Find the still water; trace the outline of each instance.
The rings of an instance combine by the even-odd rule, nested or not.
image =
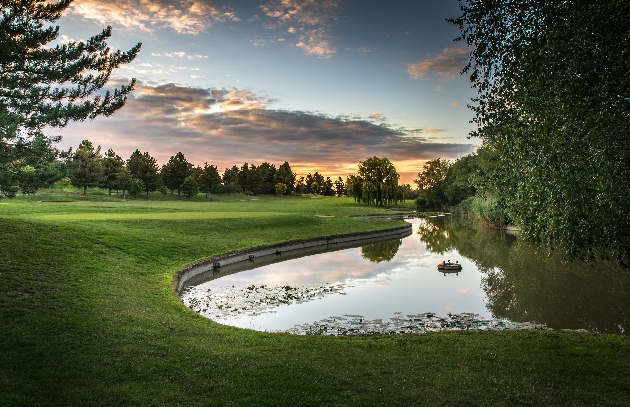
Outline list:
[[[484,231],[461,220],[447,216],[409,220],[413,229],[408,237],[341,250],[311,255],[259,267],[224,276],[209,276],[206,281],[181,291],[183,302],[219,323],[265,331],[286,331],[298,325],[324,321],[354,320],[363,322],[372,320],[395,321],[403,316],[444,321],[452,315],[465,315],[469,320],[474,313],[476,320],[496,320],[515,323],[535,323],[553,329],[583,329],[595,332],[627,334],[630,311],[630,274],[611,262],[592,264],[563,262],[561,258],[537,254],[535,248],[518,241],[515,236],[501,232]],[[444,260],[462,263],[462,270],[457,273],[441,273],[436,265]]]

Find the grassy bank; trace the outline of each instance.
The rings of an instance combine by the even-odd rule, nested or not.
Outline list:
[[[87,406],[314,405],[627,405],[630,389],[630,339],[626,337],[556,332],[448,333],[402,336],[327,338],[262,333],[222,326],[195,314],[180,303],[171,286],[177,270],[197,260],[240,249],[298,239],[389,228],[393,222],[381,219],[350,219],[347,215],[368,214],[379,211],[342,198],[263,198],[240,196],[217,196],[212,203],[203,198],[184,202],[170,197],[157,201],[128,201],[102,196],[84,198],[73,195],[40,195],[0,201],[0,406],[75,405]]]

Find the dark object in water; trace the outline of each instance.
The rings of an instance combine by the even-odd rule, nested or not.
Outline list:
[[[458,263],[458,261],[454,262],[456,263],[452,263],[448,260],[438,264],[437,266],[438,270],[443,271],[459,271],[462,269],[462,265]]]

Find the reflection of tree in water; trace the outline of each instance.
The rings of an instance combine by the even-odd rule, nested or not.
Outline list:
[[[463,256],[475,262],[479,269],[483,273],[482,286],[488,298],[487,306],[494,316],[518,322],[530,321],[547,324],[551,328],[586,329],[598,332],[621,333],[630,334],[630,274],[613,262],[599,262],[592,264],[577,262],[566,263],[557,255],[549,256],[537,253],[535,248],[501,232],[487,231],[461,224],[457,219],[445,219],[436,218],[427,220],[427,224],[420,229],[421,238],[431,250],[439,253],[455,249]]]
[[[391,261],[394,257],[398,251],[402,241],[401,239],[396,239],[394,240],[362,246],[361,249],[362,257],[372,262],[379,263],[383,261]]]

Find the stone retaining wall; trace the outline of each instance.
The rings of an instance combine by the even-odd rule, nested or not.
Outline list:
[[[412,233],[412,227],[410,223],[409,225],[381,231],[324,237],[301,241],[291,242],[277,245],[260,247],[210,258],[190,265],[179,272],[175,280],[175,287],[178,292],[185,286],[187,282],[201,274],[215,270],[220,270],[226,266],[240,263],[246,266],[255,259],[278,255],[284,253],[289,255],[293,252],[313,250],[314,252],[345,245],[349,247],[359,246],[362,241],[369,245],[371,240],[386,240],[406,237]]]

